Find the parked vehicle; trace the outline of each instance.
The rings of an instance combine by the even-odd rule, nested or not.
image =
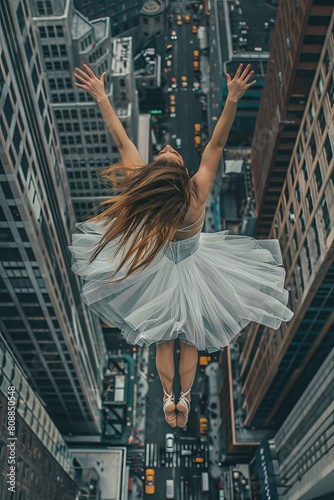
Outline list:
[[[200,89],[200,83],[198,82],[194,82],[193,85],[193,90],[195,91],[199,91]]]
[[[191,17],[189,14],[186,14],[184,18],[184,19],[186,23],[190,23]]]
[[[208,492],[209,490],[209,476],[208,472],[202,472],[201,477],[202,488],[202,492]]]
[[[166,433],[165,439],[166,451],[170,453],[174,451],[174,435],[171,433]]]
[[[165,48],[167,52],[168,51],[172,50],[173,46],[172,44],[165,44]]]
[[[169,109],[170,111],[170,117],[172,118],[176,117],[176,107],[174,105],[170,105]]]
[[[181,138],[176,138],[176,145],[177,149],[181,149],[181,143],[182,145]]]
[[[194,138],[195,147],[198,148],[201,146],[201,137],[197,135]]]
[[[171,80],[171,88],[173,89],[177,88],[176,77],[172,77]]]
[[[171,39],[174,40],[178,39],[177,38],[176,31],[172,31],[171,35]]]
[[[197,27],[198,26],[194,25],[192,27],[192,32],[193,34],[197,34]]]
[[[196,62],[199,58],[199,52],[198,50],[194,50],[193,53],[194,59]]]
[[[172,479],[167,479],[166,482],[166,499],[174,499],[174,480]]]
[[[155,492],[155,473],[154,469],[146,469],[145,478],[145,493],[148,494],[154,494]]]

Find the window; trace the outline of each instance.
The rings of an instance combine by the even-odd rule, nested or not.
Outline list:
[[[147,25],[148,23],[148,19],[149,18],[145,17],[143,19],[143,24]]]
[[[62,37],[64,36],[63,27],[61,25],[57,25],[56,28],[57,33],[57,37]]]
[[[39,27],[39,33],[41,38],[45,38],[47,37],[46,28],[44,26],[40,26],[42,27]]]
[[[333,148],[330,139],[329,135],[327,135],[326,138],[324,145],[324,149],[327,159],[328,164],[330,164],[331,161],[333,156]]]
[[[48,37],[51,38],[55,38],[56,34],[55,36],[55,30],[54,26],[48,26],[47,29],[48,33]]]

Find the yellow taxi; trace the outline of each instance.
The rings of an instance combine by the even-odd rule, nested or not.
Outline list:
[[[199,57],[199,52],[198,50],[194,50],[193,53],[194,60],[197,61]]]
[[[211,359],[210,356],[200,356],[199,358],[199,362],[200,366],[207,366],[209,363]],[[200,133],[201,128],[200,124],[195,124],[194,126],[195,130],[195,135],[197,132],[196,131],[196,127],[197,127],[197,131],[199,126],[199,131],[198,133]]]
[[[206,417],[202,417],[199,419],[200,433],[200,434],[204,435],[208,434],[208,419]]]
[[[197,457],[193,459],[193,462],[198,463],[204,463],[204,458],[202,457]]]
[[[195,147],[199,148],[201,145],[201,137],[197,135],[194,138]]]
[[[201,133],[201,125],[199,123],[195,123],[194,127],[194,131],[195,135],[197,135]],[[210,360],[210,356],[201,356],[201,358],[209,358]]]
[[[184,18],[184,20],[186,23],[190,23],[191,18],[189,14],[186,14]]]
[[[184,74],[182,77],[181,75],[181,86],[183,87],[187,87],[188,85],[187,78]]]
[[[154,469],[146,469],[145,478],[145,493],[148,494],[154,494],[155,492],[155,473]]]
[[[197,34],[197,27],[198,26],[194,25],[192,27],[192,32],[193,34]]]
[[[177,15],[176,25],[177,24],[179,26],[181,26],[183,24],[182,21],[181,15]]]
[[[195,60],[193,62],[193,68],[194,72],[198,72],[200,71],[199,62]],[[168,60],[167,62],[169,62]]]

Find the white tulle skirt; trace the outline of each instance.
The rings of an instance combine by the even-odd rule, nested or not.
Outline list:
[[[284,289],[285,271],[282,266],[282,256],[278,240],[257,240],[248,236],[229,235],[227,231],[212,233],[201,233],[182,241],[172,242],[142,271],[118,283],[111,283],[112,279],[117,279],[126,274],[126,267],[114,274],[122,255],[113,256],[119,242],[119,237],[109,243],[92,263],[87,264],[93,249],[103,234],[103,223],[83,223],[72,237],[72,245],[68,247],[73,255],[72,270],[85,280],[82,290],[82,299],[104,322],[117,326],[128,343],[143,346],[178,338],[196,346],[199,350],[216,351],[228,345],[236,335],[252,321],[278,330],[282,321],[287,322],[293,317],[293,312],[287,307],[288,291]]]

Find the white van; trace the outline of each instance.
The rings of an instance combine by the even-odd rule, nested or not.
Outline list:
[[[167,479],[166,482],[166,498],[169,499],[174,499],[174,480],[172,479]]]
[[[176,145],[177,149],[181,149],[181,143],[182,145],[181,138],[176,138]]]
[[[202,492],[208,492],[209,490],[209,477],[208,472],[202,472],[201,477],[202,481]]]

